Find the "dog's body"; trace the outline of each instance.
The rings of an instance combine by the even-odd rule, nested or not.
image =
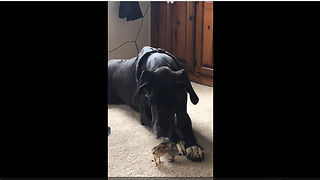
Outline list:
[[[167,137],[172,141],[176,143],[184,144],[185,148],[182,148],[182,153],[186,154],[188,158],[194,161],[202,161],[204,157],[202,149],[198,144],[192,130],[191,120],[187,112],[187,93],[190,93],[190,98],[193,104],[197,104],[199,100],[190,83],[188,76],[180,62],[171,54],[161,49],[157,49],[146,46],[142,50],[137,57],[126,60],[110,60],[108,63],[108,104],[119,103],[123,103],[128,104],[131,108],[140,113],[141,124],[152,127],[157,138],[162,137]],[[174,127],[175,115],[177,121],[177,125],[184,137],[179,137],[176,132]]]

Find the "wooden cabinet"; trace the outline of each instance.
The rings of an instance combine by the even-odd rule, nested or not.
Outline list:
[[[173,4],[165,2],[152,2],[151,21],[151,46],[158,47],[165,49],[174,55],[184,66],[188,73],[191,80],[203,84],[213,86],[213,71],[214,67],[213,58],[213,2],[174,2]]]

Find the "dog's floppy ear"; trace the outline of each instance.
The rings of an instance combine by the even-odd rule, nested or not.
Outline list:
[[[186,86],[186,89],[190,96],[191,101],[193,104],[197,104],[199,101],[199,99],[197,95],[192,87],[189,79],[188,76],[187,72],[183,69],[180,70],[176,72],[175,71],[176,77],[176,83],[180,84],[184,84],[182,85]]]
[[[136,91],[132,99],[133,103],[135,102],[135,98],[138,98],[136,97],[142,93],[143,86],[144,87],[151,83],[151,82],[154,78],[154,72],[144,70],[141,74],[141,75],[138,82],[138,86]]]

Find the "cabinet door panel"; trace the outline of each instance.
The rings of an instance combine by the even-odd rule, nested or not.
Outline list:
[[[196,13],[197,18],[196,27],[196,43],[195,52],[197,64],[196,69],[196,74],[199,76],[207,77],[208,78],[212,78],[213,76],[213,68],[214,64],[213,57],[213,3],[211,2],[199,2],[196,8],[197,14]]]
[[[173,44],[172,48],[172,52],[179,60],[187,62],[186,61],[186,15],[186,3],[184,2],[177,2],[173,5],[175,6],[173,13],[173,28],[174,34],[172,44]]]
[[[202,62],[201,64],[203,68],[208,68],[213,69],[213,4],[211,3],[205,3],[204,6],[204,13],[203,18],[204,16],[203,35],[203,41]]]
[[[154,47],[158,47],[168,50],[166,51],[171,51],[171,45],[169,45],[169,42],[171,42],[171,31],[170,26],[171,28],[170,14],[169,5],[168,3],[160,2],[152,2],[151,11],[151,45]]]
[[[172,53],[183,65],[187,71],[191,80],[205,85],[213,86],[213,71],[214,67],[213,58],[213,2],[189,2],[174,2],[173,4],[165,2],[152,2],[151,32],[151,45],[155,47],[160,47]]]
[[[193,21],[194,11],[194,2],[175,2],[172,6],[172,26],[173,30],[172,43],[172,54],[184,65],[185,69],[189,71],[193,71],[193,66],[194,38],[193,34],[194,30],[194,25]]]

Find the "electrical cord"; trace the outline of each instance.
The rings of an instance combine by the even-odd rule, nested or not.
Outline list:
[[[147,7],[142,19],[138,32],[134,41],[127,41],[123,43],[119,46],[107,52],[110,53],[118,49],[124,45],[124,44],[129,43],[135,43],[136,51],[137,49],[137,54],[139,54],[139,48],[138,50],[137,40],[139,36],[142,26],[145,16],[151,4],[151,1]]]

